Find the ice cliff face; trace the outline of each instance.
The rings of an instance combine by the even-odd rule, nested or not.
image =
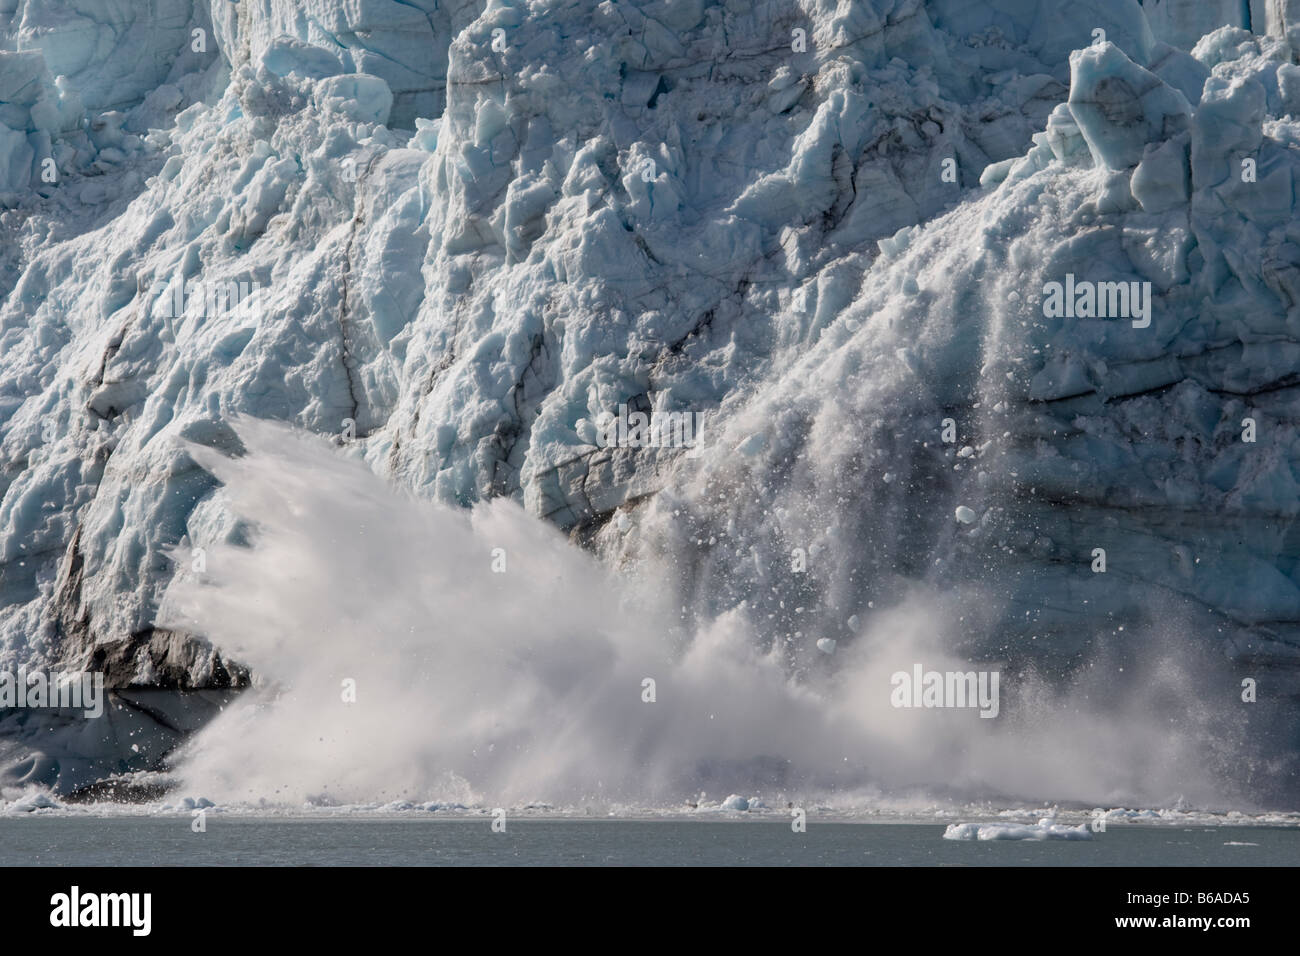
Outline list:
[[[1161,78],[1106,42],[1071,55],[1071,89],[1025,157],[986,168],[987,192],[929,223],[881,243],[881,256],[807,354],[768,378],[725,419],[698,468],[650,505],[644,528],[655,550],[692,556],[682,580],[699,583],[700,602],[717,608],[748,597],[781,624],[794,657],[811,658],[807,633],[850,636],[856,624],[817,611],[888,603],[903,580],[928,580],[961,596],[986,656],[1077,656],[1095,634],[1174,615],[1180,627],[1215,636],[1231,656],[1294,663],[1300,602],[1294,571],[1297,549],[1294,408],[1297,251],[1293,211],[1297,178],[1289,48],[1279,40],[1227,29],[1206,38],[1194,51],[1204,90],[1187,64]],[[1076,281],[1150,288],[1150,315],[1049,314],[1047,287]],[[797,547],[819,573],[791,576],[788,555]]]
[[[668,553],[707,611],[747,602],[803,667],[818,636],[852,639],[851,615],[918,580],[971,595],[985,652],[1071,659],[1092,635],[1141,621],[1158,607],[1200,608],[1207,639],[1253,659],[1293,660],[1300,609],[1292,393],[1300,363],[1293,316],[1300,238],[1291,236],[1300,76],[1287,35],[1300,18],[1285,1],[1246,4],[874,0],[864,3],[553,2],[466,4],[254,0],[130,5],[8,2],[0,18],[0,186],[5,205],[0,340],[0,661],[94,663],[118,686],[221,687],[244,677],[217,649],[156,627],[159,599],[175,573],[202,573],[205,547],[240,538],[212,478],[190,460],[178,439],[229,447],[233,414],[278,418],[327,435],[416,493],[462,503],[506,495],[623,561]],[[1087,282],[1151,282],[1152,322],[1045,316],[1042,288],[1070,275]],[[706,415],[703,451],[598,447],[596,421],[619,407]],[[818,574],[783,573],[798,548]],[[1107,550],[1107,574],[1090,571],[1094,547]]]
[[[6,206],[20,205],[33,194],[49,196],[51,186],[69,173],[96,174],[119,167],[145,150],[140,134],[203,86],[202,71],[217,59],[206,5],[188,0],[163,0],[148,4],[8,0],[0,6],[0,157],[0,198]]]

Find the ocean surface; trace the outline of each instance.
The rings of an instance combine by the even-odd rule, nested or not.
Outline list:
[[[428,815],[301,817],[207,814],[204,832],[194,832],[189,815],[156,816],[38,813],[0,819],[0,866],[238,865],[391,866],[485,865],[770,866],[864,865],[871,866],[1300,866],[1300,826],[1239,826],[1117,825],[1086,840],[945,840],[946,823],[853,823],[809,821],[806,833],[794,833],[787,822],[740,820],[691,820],[531,819],[507,820],[505,832],[493,832],[491,818],[439,818]]]

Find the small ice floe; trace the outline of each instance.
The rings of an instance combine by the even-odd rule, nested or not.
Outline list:
[[[829,655],[834,653],[837,645],[836,640],[828,638],[821,638],[816,643],[817,648],[824,653]]]
[[[976,513],[970,508],[962,504],[955,509],[954,516],[959,523],[966,524],[972,524],[976,519]]]
[[[202,797],[197,798],[189,797],[185,797],[180,802],[179,807],[184,810],[207,809],[215,806],[214,802]]]
[[[971,823],[951,824],[946,829],[942,838],[952,840],[978,840],[982,841],[999,840],[1091,840],[1092,834],[1087,824],[1071,826],[1057,824],[1050,818],[1043,818],[1036,825],[996,823],[981,824]]]
[[[3,813],[28,813],[43,809],[63,809],[63,805],[51,797],[47,792],[39,790],[32,790],[3,806]]]
[[[1259,844],[1250,842],[1229,841],[1224,843],[1225,846],[1259,846]]]

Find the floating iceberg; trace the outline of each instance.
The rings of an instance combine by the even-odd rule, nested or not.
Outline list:
[[[1092,834],[1087,824],[1073,826],[1058,824],[1050,819],[1041,819],[1038,824],[974,823],[949,824],[942,837],[948,840],[977,840],[981,841],[1024,840],[1040,841],[1053,840],[1092,840]]]

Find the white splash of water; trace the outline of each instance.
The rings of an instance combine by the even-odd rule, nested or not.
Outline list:
[[[620,576],[508,500],[458,510],[398,493],[368,470],[320,441],[268,423],[243,420],[236,428],[249,453],[237,459],[195,448],[194,457],[223,482],[230,508],[253,528],[251,548],[227,543],[208,548],[206,574],[177,579],[162,610],[172,625],[199,633],[254,670],[260,682],[196,737],[180,767],[186,790],[226,802],[387,801],[398,799],[512,807],[524,804],[674,806],[702,791],[759,793],[768,801],[869,801],[883,794],[994,796],[1167,805],[1180,795],[1205,807],[1221,802],[1222,789],[1201,748],[1211,717],[1176,694],[1178,724],[1168,723],[1166,688],[1188,687],[1186,673],[1160,657],[1127,686],[1141,688],[1117,700],[1098,667],[1092,680],[1063,690],[1025,675],[1002,683],[1001,715],[986,721],[974,710],[898,710],[890,704],[890,674],[921,662],[927,670],[970,670],[973,664],[943,650],[960,613],[937,594],[917,592],[835,651],[830,667],[795,678],[739,607],[685,632],[668,573]],[[645,679],[654,680],[655,701],[646,701]],[[348,681],[355,682],[355,703],[345,700]]]

